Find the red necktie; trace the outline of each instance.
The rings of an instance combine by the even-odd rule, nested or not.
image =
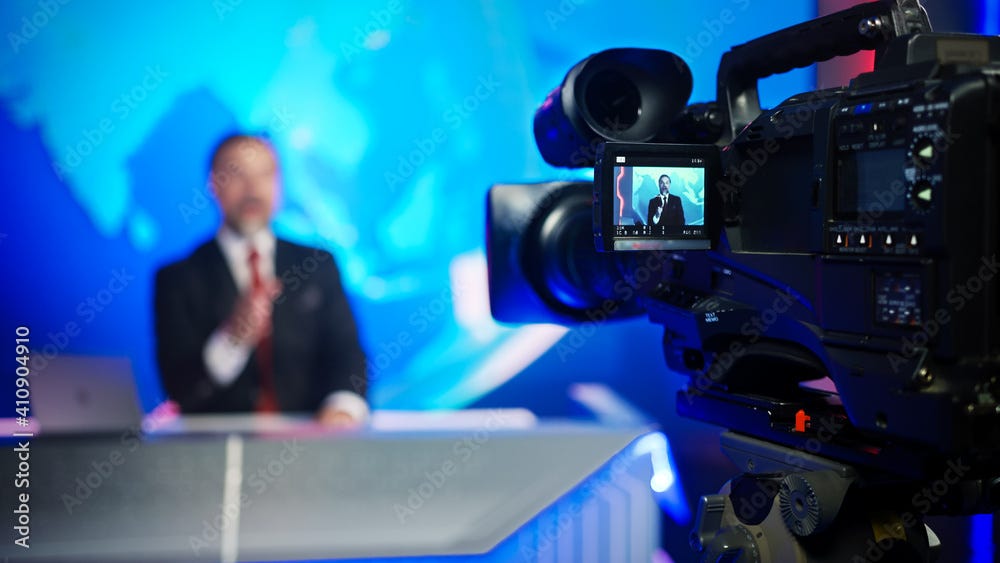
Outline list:
[[[275,413],[279,411],[273,376],[273,361],[271,332],[267,331],[258,344],[256,350],[260,386],[255,409],[260,413]],[[260,256],[256,249],[251,247],[248,258],[251,277],[251,289],[255,292],[264,290],[264,285],[258,265]]]

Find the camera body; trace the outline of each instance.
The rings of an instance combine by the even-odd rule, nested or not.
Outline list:
[[[667,363],[673,370],[691,376],[692,384],[678,399],[678,408],[686,414],[790,445],[801,443],[793,418],[800,409],[813,416],[843,417],[856,435],[843,434],[845,444],[862,440],[880,455],[835,448],[839,438],[828,442],[834,457],[898,471],[900,463],[885,451],[906,451],[926,460],[976,452],[986,472],[995,471],[1000,439],[1000,292],[997,287],[1000,210],[1000,71],[998,38],[923,33],[892,42],[876,71],[856,78],[848,89],[812,92],[792,97],[753,120],[720,152],[722,169],[712,187],[718,197],[708,199],[706,217],[721,216],[721,228],[711,232],[712,251],[673,251],[658,286],[644,301],[653,322],[664,325]],[[734,425],[730,411],[759,396],[768,397],[767,416]],[[821,400],[801,382],[829,377],[837,388],[837,404]],[[606,159],[595,174],[595,201],[608,201],[617,186],[608,183]],[[663,153],[664,164],[705,148],[678,146]],[[603,217],[594,230],[612,234],[617,228]],[[923,461],[908,469],[924,471]]]
[[[924,515],[992,513],[1000,507],[1000,173],[1000,37],[933,33],[919,0],[877,0],[783,30],[732,48],[720,61],[716,102],[691,104],[668,119],[690,92],[690,74],[676,55],[640,49],[607,50],[578,63],[535,115],[535,135],[543,158],[560,167],[594,164],[594,181],[492,186],[487,208],[490,301],[494,317],[505,322],[593,322],[640,313],[662,327],[665,364],[690,379],[675,398],[678,413],[726,428],[719,445],[740,471],[718,494],[701,496],[691,545],[704,561],[729,560],[830,562],[867,557],[933,562],[941,547]],[[875,68],[842,88],[801,93],[766,111],[758,107],[756,79],[862,49],[875,49]]]
[[[604,52],[578,64],[535,115],[536,139],[549,163],[579,166],[579,155],[594,154],[594,183],[549,183],[531,197],[532,186],[495,185],[489,196],[487,223],[491,304],[496,319],[509,322],[576,322],[639,313],[663,327],[666,365],[691,379],[677,397],[678,412],[792,449],[816,444],[813,454],[916,482],[936,474],[957,457],[972,465],[965,478],[993,480],[1000,469],[1000,264],[1000,37],[933,33],[917,0],[879,0],[778,32],[730,49],[719,65],[717,102],[690,105],[672,120],[649,125],[631,101],[684,94],[690,75],[671,54],[652,62],[646,50]],[[798,94],[769,110],[759,109],[756,79],[862,49],[876,49],[876,70],[856,77],[848,87]],[[613,122],[599,123],[587,106],[604,88],[608,93],[600,115],[615,115]],[[673,86],[650,93],[651,68]],[[581,251],[589,232],[595,251]]]

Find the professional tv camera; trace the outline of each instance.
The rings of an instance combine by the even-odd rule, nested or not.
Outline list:
[[[647,49],[611,49],[577,63],[534,116],[536,141],[544,158],[555,166],[594,166],[594,181],[493,186],[488,197],[488,246],[492,313],[499,321],[571,323],[640,314],[663,327],[666,364],[690,379],[675,401],[680,414],[726,427],[721,446],[743,472],[717,494],[703,496],[691,544],[705,561],[931,561],[941,548],[924,515],[991,513],[1000,505],[1000,262],[1000,37],[934,33],[919,0],[884,0],[859,5],[729,49],[719,64],[716,102],[687,105],[692,75],[679,56]],[[758,106],[757,79],[836,56],[875,49],[875,70],[853,79],[848,87],[802,93],[767,111]]]

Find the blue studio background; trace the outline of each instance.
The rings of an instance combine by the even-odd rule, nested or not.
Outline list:
[[[370,356],[373,406],[384,408],[460,407],[474,404],[531,365],[517,401],[546,415],[567,413],[566,387],[573,381],[604,381],[652,409],[672,410],[670,396],[642,391],[648,380],[666,379],[657,329],[642,320],[572,332],[553,326],[500,327],[489,315],[484,252],[484,193],[493,182],[537,181],[587,174],[549,168],[537,153],[530,128],[534,110],[577,60],[615,45],[669,49],[686,58],[696,79],[692,101],[714,99],[716,67],[721,53],[730,46],[815,15],[814,2],[784,3],[777,12],[754,0],[713,0],[696,4],[650,1],[618,3],[579,0],[418,2],[390,0],[327,3],[225,0],[160,3],[24,1],[0,2],[0,16],[6,44],[0,51],[0,124],[4,202],[0,209],[0,260],[4,263],[2,325],[8,335],[19,325],[29,325],[37,361],[62,353],[130,356],[145,410],[163,400],[152,354],[151,285],[155,268],[182,256],[215,232],[219,217],[205,181],[207,154],[220,136],[233,130],[267,131],[282,154],[284,197],[275,225],[279,235],[331,250],[341,265]],[[765,104],[813,87],[813,71],[805,70],[765,81]]]
[[[664,368],[659,329],[642,320],[577,327],[498,325],[489,316],[484,248],[485,193],[492,183],[587,177],[587,172],[552,169],[538,155],[530,129],[534,110],[577,61],[598,50],[626,46],[668,49],[684,57],[695,77],[692,101],[714,100],[716,67],[728,47],[815,16],[816,1],[704,0],[697,2],[566,0],[459,1],[367,0],[324,2],[248,0],[188,0],[155,3],[65,0],[0,1],[0,118],[2,203],[0,207],[0,327],[12,349],[15,326],[28,325],[37,362],[61,353],[129,356],[147,412],[164,400],[153,358],[152,277],[157,267],[181,257],[216,230],[219,217],[205,183],[208,152],[221,135],[236,130],[268,132],[281,154],[285,189],[275,225],[278,235],[331,250],[340,264],[372,363],[370,399],[375,408],[405,409],[524,406],[543,416],[578,415],[593,390],[574,385],[594,381],[608,386],[664,426],[686,485],[686,505],[693,508],[700,493],[715,490],[734,470],[718,451],[717,428],[676,417],[672,397],[681,380]],[[999,33],[1000,12],[997,1],[927,0],[936,29]],[[815,71],[807,68],[761,82],[764,106],[816,87]],[[666,538],[670,553],[686,553],[689,512],[671,514],[682,525]],[[988,517],[971,525],[972,544],[986,561],[991,547]],[[971,532],[957,525],[941,535],[957,546]]]

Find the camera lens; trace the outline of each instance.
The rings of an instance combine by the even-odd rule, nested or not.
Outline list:
[[[593,75],[586,86],[585,97],[587,111],[591,114],[592,120],[614,131],[621,131],[629,128],[636,124],[641,114],[641,98],[639,90],[631,80],[622,73],[616,70],[601,70]]]
[[[562,320],[584,321],[593,319],[594,311],[608,315],[607,307],[611,306],[617,315],[627,316],[640,312],[638,300],[627,301],[621,290],[615,291],[616,284],[623,279],[617,255],[597,252],[593,240],[593,192],[591,183],[574,182],[557,184],[538,203],[519,243],[519,268],[537,296]]]
[[[540,288],[542,294],[548,294],[555,302],[572,311],[580,311],[600,306],[607,295],[613,282],[609,275],[612,265],[607,263],[606,257],[597,254],[593,244],[591,223],[592,207],[590,193],[579,191],[574,193],[569,193],[555,204],[539,225],[537,242],[532,245],[538,254],[534,262],[540,266],[544,288]]]

